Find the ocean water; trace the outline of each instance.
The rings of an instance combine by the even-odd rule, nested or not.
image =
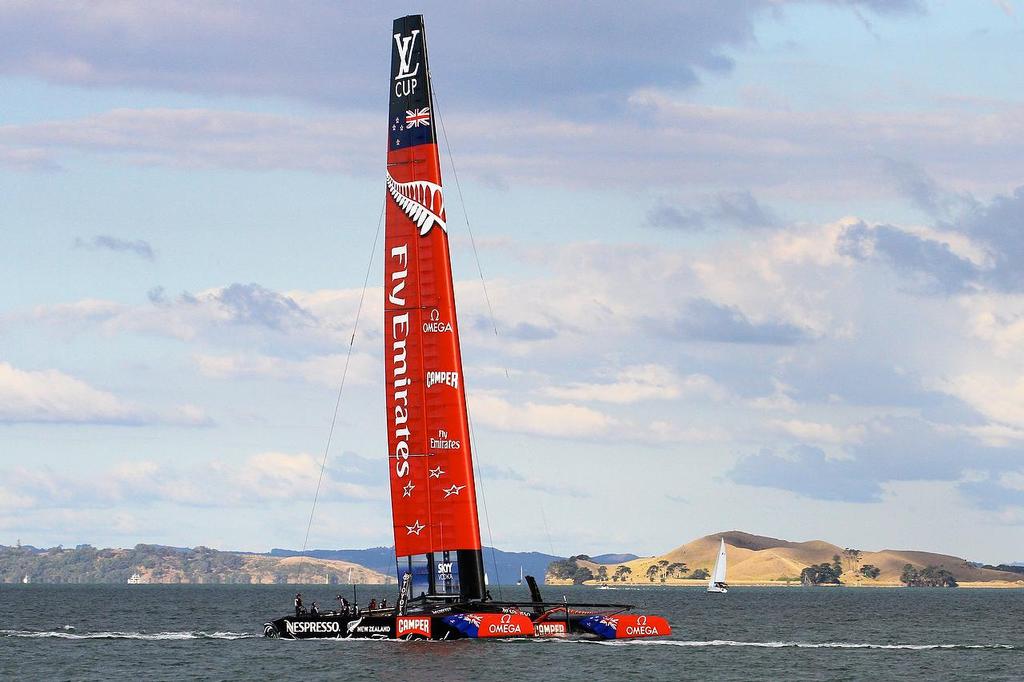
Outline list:
[[[93,680],[255,679],[410,680],[608,679],[681,680],[874,680],[899,679],[1024,680],[1024,590],[819,588],[735,588],[726,595],[709,595],[698,589],[653,587],[600,590],[548,586],[543,592],[546,599],[634,603],[642,610],[667,616],[675,631],[670,639],[599,643],[576,641],[468,641],[446,642],[313,641],[268,640],[262,637],[262,623],[290,611],[293,594],[301,590],[306,603],[328,604],[339,591],[351,598],[351,587],[328,586],[0,585],[0,679]],[[394,600],[394,588],[359,586],[359,602],[384,596]],[[527,598],[526,588],[503,587],[502,598]]]

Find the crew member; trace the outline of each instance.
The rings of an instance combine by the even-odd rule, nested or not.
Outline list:
[[[310,609],[310,615],[313,616],[319,616],[320,614],[317,603],[313,602]]]
[[[377,608],[377,603],[375,598],[372,598],[369,604],[368,608],[371,612]]]
[[[300,593],[297,593],[294,600],[295,614],[296,617],[299,617],[301,613],[303,608],[303,604]]]
[[[381,600],[380,604],[380,608],[385,609],[383,608],[387,608],[387,599],[386,597]]]

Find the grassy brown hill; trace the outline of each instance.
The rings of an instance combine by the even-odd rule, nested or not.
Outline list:
[[[799,582],[801,571],[808,566],[832,562],[834,556],[839,555],[843,566],[842,583],[850,585],[899,585],[904,565],[909,564],[920,570],[930,566],[939,566],[950,572],[960,584],[1024,587],[1024,575],[1003,571],[976,567],[963,558],[947,555],[908,550],[862,551],[859,561],[845,556],[843,547],[820,540],[795,542],[737,531],[728,531],[699,538],[659,556],[647,557],[605,567],[610,582],[686,584],[697,584],[689,576],[697,569],[711,570],[717,557],[720,539],[725,540],[728,563],[728,583],[733,584],[776,584],[788,582]],[[875,580],[858,574],[858,568],[871,564],[881,571]],[[588,567],[596,576],[600,565],[580,560],[578,565]],[[622,566],[630,571],[617,581],[612,580]],[[669,568],[684,563],[689,572]],[[652,580],[648,572],[653,565],[658,568]],[[558,582],[549,576],[548,581]]]

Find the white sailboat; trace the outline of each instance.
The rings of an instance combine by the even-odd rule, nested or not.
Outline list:
[[[720,548],[715,566],[708,585],[707,592],[712,593],[725,593],[729,590],[726,581],[726,576],[727,562],[724,538],[720,539]]]
[[[521,586],[523,582],[524,576],[523,572],[523,568],[521,565],[520,570],[520,575],[519,579],[516,583],[517,586]]]

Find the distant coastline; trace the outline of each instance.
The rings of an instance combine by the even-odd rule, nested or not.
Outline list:
[[[546,577],[547,583],[617,587],[662,585],[684,587],[706,587],[708,575],[717,555],[720,538],[725,540],[729,565],[728,582],[730,586],[788,587],[795,586],[902,587],[908,585],[942,584],[970,588],[1024,588],[1024,567],[1009,565],[997,567],[983,566],[960,557],[912,550],[891,550],[869,551],[840,546],[819,540],[793,542],[734,530],[709,535],[689,542],[661,555],[612,564],[597,563],[585,554],[552,563]]]

